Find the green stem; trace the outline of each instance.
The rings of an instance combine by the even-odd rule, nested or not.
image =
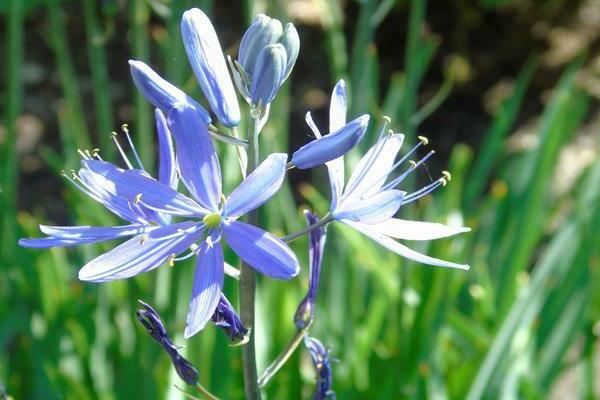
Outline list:
[[[209,134],[214,138],[224,143],[242,147],[245,148],[249,146],[247,141],[227,134],[218,130],[219,129],[210,123],[208,130]]]
[[[331,214],[327,214],[318,222],[312,225],[310,225],[291,234],[281,237],[281,240],[288,243],[312,231],[333,221]]]
[[[431,99],[431,100],[415,113],[413,115],[410,120],[412,126],[418,126],[428,117],[436,110],[437,110],[446,99],[451,92],[453,87],[453,81],[450,79],[445,79],[437,92]]]
[[[278,356],[265,370],[259,379],[258,382],[259,387],[262,388],[268,384],[270,380],[288,360],[293,353],[297,348],[310,329],[310,324],[303,329],[298,330],[294,336],[287,345],[284,349]]]
[[[247,400],[261,400],[261,395],[258,383],[258,376],[256,363],[254,321],[255,319],[255,299],[256,279],[254,271],[247,263],[242,261],[240,271],[240,313],[243,324],[250,330],[248,342],[242,348],[242,356],[244,383],[245,392]],[[251,129],[248,136],[248,155],[247,174],[253,171],[259,164],[258,123],[258,117],[251,122]],[[253,225],[257,225],[258,221],[258,210],[255,210],[247,215],[247,222]]]

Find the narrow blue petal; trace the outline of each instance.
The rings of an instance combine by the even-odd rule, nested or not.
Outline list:
[[[103,282],[128,278],[153,269],[168,262],[170,258],[176,256],[190,247],[195,241],[199,240],[202,234],[200,225],[191,221],[187,221],[158,228],[148,233],[132,238],[110,251],[96,258],[84,266],[79,272],[79,279],[84,281]]]
[[[292,156],[291,163],[300,169],[306,169],[321,165],[329,161],[334,160],[342,156],[354,147],[358,143],[362,140],[368,126],[369,116],[365,114],[357,118],[344,126],[335,132],[312,141],[298,149]]]
[[[223,250],[220,243],[213,244],[209,244],[205,242],[199,251],[192,292],[186,323],[184,337],[187,339],[203,329],[214,313],[220,300],[224,277],[224,267]]]
[[[123,170],[103,161],[93,160],[85,160],[81,163],[88,170],[107,179],[97,182],[103,186],[103,189],[132,203],[132,204],[139,203],[154,210],[161,211],[172,215],[185,216],[195,216],[207,214],[207,210],[203,208],[192,200],[168,186],[153,179],[148,176],[142,171],[133,169],[131,170]]]
[[[222,124],[229,127],[239,126],[240,118],[240,111],[237,98],[219,41],[214,29],[208,17],[200,9],[194,8],[184,12],[181,27],[183,41],[189,61],[194,71],[200,86],[212,109]]]
[[[171,187],[176,190],[178,186],[179,179],[177,173],[177,167],[175,155],[175,151],[171,134],[168,128],[166,120],[163,113],[158,109],[155,110],[155,115],[157,130],[157,135],[159,150],[158,181],[163,183]]]
[[[278,191],[283,181],[285,175],[287,155],[282,153],[276,153],[270,155],[249,175],[244,180],[230,195],[224,207],[223,215],[230,218],[236,218],[250,211],[255,209],[264,203]]]
[[[150,231],[156,228],[156,226],[152,226],[137,224],[133,225],[106,227],[78,226],[52,226],[40,225],[40,230],[50,237],[31,239],[20,239],[18,244],[24,247],[41,248],[60,247],[64,247],[83,244],[95,243],[120,238],[131,236]]]
[[[336,210],[333,214],[334,219],[346,219],[354,221],[359,221],[368,224],[375,224],[386,220],[392,217],[398,210],[406,193],[402,191],[391,189],[374,195],[362,200],[357,200],[347,204],[342,203],[339,210]]]
[[[339,80],[333,89],[330,104],[329,116],[330,118],[330,132],[336,131],[342,127],[346,124],[347,105],[346,92],[346,85],[344,80]]]
[[[252,75],[252,81],[250,93],[253,104],[257,105],[261,103],[264,107],[273,100],[283,82],[287,60],[286,52],[282,44],[277,43],[265,47],[259,54],[256,62],[255,69]]]
[[[287,23],[284,29],[283,33],[279,42],[283,45],[286,51],[287,60],[286,67],[284,75],[284,81],[289,76],[294,66],[298,56],[300,48],[300,39],[297,31],[295,27],[292,23]]]
[[[185,103],[197,109],[206,124],[211,123],[211,118],[208,112],[198,103],[179,89],[164,79],[150,67],[142,61],[130,60],[129,63],[132,77],[136,86],[147,100],[156,107],[167,113],[175,103]]]
[[[224,223],[223,230],[225,239],[236,254],[244,261],[260,273],[267,276],[278,279],[290,279],[296,276],[299,271],[299,264],[296,257],[287,244],[277,237],[257,227],[242,222],[229,220]]]
[[[216,210],[220,201],[221,193],[221,173],[216,151],[207,129],[207,125],[203,123],[200,115],[192,108],[183,104],[177,104],[168,115],[168,124],[175,139],[176,145],[177,157],[182,179],[190,192],[199,203],[210,210]]]

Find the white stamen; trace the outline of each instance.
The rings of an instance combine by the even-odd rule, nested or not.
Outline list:
[[[115,132],[111,132],[111,137],[113,140],[116,146],[122,157],[128,168],[129,169],[133,169],[133,167],[120,144],[117,139],[117,133]]]

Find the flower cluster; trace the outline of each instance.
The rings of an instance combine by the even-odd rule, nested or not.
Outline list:
[[[418,253],[395,240],[430,240],[465,232],[469,229],[394,218],[400,208],[446,184],[451,178],[447,171],[437,180],[410,194],[398,188],[404,179],[426,161],[433,151],[416,162],[407,158],[427,143],[426,138],[397,160],[404,136],[387,130],[387,119],[377,141],[362,158],[345,184],[343,156],[365,137],[370,117],[365,114],[347,122],[346,89],[344,80],[338,82],[331,96],[329,134],[322,135],[308,112],[305,119],[316,138],[291,154],[273,153],[258,161],[258,135],[268,116],[269,105],[290,74],[298,57],[300,41],[295,27],[264,15],[257,15],[241,40],[237,59],[226,58],[210,20],[200,9],[191,9],[184,13],[181,25],[184,46],[191,66],[210,110],[162,77],[143,61],[129,60],[133,83],[155,108],[159,153],[158,177],[154,178],[144,169],[125,125],[122,136],[113,132],[112,137],[123,159],[125,169],[104,160],[97,151],[80,151],[82,158],[80,169],[64,176],[78,189],[127,222],[117,226],[39,226],[46,238],[20,239],[21,246],[41,248],[85,244],[117,239],[128,239],[110,251],[88,262],[79,272],[79,279],[91,282],[104,282],[128,278],[193,257],[197,260],[184,336],[188,338],[202,330],[210,320],[223,330],[233,343],[244,344],[250,334],[223,293],[224,276],[228,271],[224,258],[225,243],[246,264],[262,275],[287,281],[299,274],[299,261],[287,242],[308,232],[310,255],[310,279],[308,293],[299,305],[294,321],[310,352],[319,373],[318,398],[332,396],[329,356],[320,342],[306,335],[314,319],[316,297],[328,223],[338,221],[359,231],[393,252],[425,264],[465,269],[469,266],[437,259]],[[325,164],[328,169],[331,189],[331,212],[320,218],[308,211],[306,229],[281,238],[253,224],[241,220],[245,215],[254,213],[280,189],[288,170],[313,168]],[[223,194],[219,159],[213,142],[214,138],[236,146],[242,159],[246,151],[253,152],[255,163],[245,173],[245,177],[229,195]],[[177,352],[156,312],[143,302],[144,309],[137,312],[138,319],[170,355],[180,375],[188,383],[197,381],[197,372]],[[237,137],[235,129],[243,117],[235,88],[248,103],[252,129],[245,140]],[[126,138],[133,156],[133,163],[119,141],[119,135]],[[231,135],[221,131],[231,129]]]

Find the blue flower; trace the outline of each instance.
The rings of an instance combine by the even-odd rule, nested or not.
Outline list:
[[[332,195],[331,208],[331,217],[359,231],[384,247],[404,257],[426,264],[450,268],[469,269],[468,265],[454,263],[430,257],[419,253],[393,239],[412,240],[432,240],[470,231],[470,228],[447,226],[441,224],[398,219],[393,217],[401,206],[408,204],[430,193],[441,186],[445,185],[450,178],[450,173],[444,172],[443,177],[410,194],[396,188],[406,177],[424,163],[434,152],[430,152],[418,162],[408,161],[408,157],[423,145],[427,144],[427,139],[420,136],[420,142],[396,162],[397,155],[403,142],[404,135],[387,132],[387,120],[378,140],[359,161],[348,182],[344,185],[344,160],[342,156],[326,163],[328,170]],[[346,125],[346,98],[344,84],[338,84],[334,90],[330,107],[330,131],[335,131]],[[308,113],[307,121],[317,136],[318,130]],[[410,167],[395,177],[398,170],[407,163]]]
[[[257,227],[238,221],[241,216],[265,203],[280,188],[285,174],[287,154],[271,154],[225,200],[221,191],[221,174],[217,156],[201,114],[197,109],[186,104],[176,104],[169,114],[168,125],[175,139],[177,162],[182,180],[193,198],[183,195],[164,182],[155,180],[139,169],[124,170],[102,160],[84,159],[79,175],[91,175],[95,178],[87,185],[89,190],[101,192],[122,203],[148,213],[181,217],[187,217],[183,221],[159,226],[143,224],[140,231],[127,231],[136,236],[88,263],[79,272],[79,280],[101,282],[128,278],[166,264],[171,265],[176,261],[198,255],[198,260],[185,332],[186,339],[201,330],[211,318],[219,302],[224,276],[224,265],[222,241],[226,241],[238,256],[260,273],[278,279],[290,279],[299,273],[297,257],[281,239]],[[95,228],[75,227],[80,233]],[[188,254],[176,258],[188,249]]]
[[[305,169],[314,167],[339,158],[345,154],[361,141],[366,131],[369,120],[369,115],[365,114],[348,123],[345,123],[345,117],[343,123],[338,124],[334,115],[331,120],[330,127],[330,133],[323,137],[314,123],[309,111],[306,119],[317,139],[308,143],[293,153],[291,160],[291,164],[300,169]],[[340,96],[345,96],[345,82],[340,79],[333,90],[332,101],[339,101]]]
[[[40,230],[49,237],[34,239],[20,239],[19,244],[25,247],[42,248],[70,246],[89,243],[94,243],[148,233],[171,222],[171,215],[145,208],[134,202],[121,197],[104,188],[110,184],[105,177],[86,167],[85,161],[95,158],[102,160],[96,150],[92,153],[80,151],[84,159],[84,166],[76,174],[74,170],[71,177],[63,172],[64,176],[77,188],[95,200],[102,204],[109,210],[131,224],[122,226],[104,227],[80,226],[52,226],[40,225]],[[159,151],[159,177],[158,181],[173,190],[177,188],[179,180],[176,171],[177,167],[171,134],[169,130],[164,116],[160,110],[155,110]],[[122,173],[146,177],[150,179],[140,162],[126,127],[124,132],[141,169],[134,169],[117,139],[117,134],[113,133],[112,137],[118,149],[122,155],[129,169]]]
[[[140,323],[144,326],[150,336],[152,336],[163,348],[168,354],[177,373],[183,381],[190,385],[195,385],[198,381],[198,372],[196,368],[179,353],[178,348],[172,341],[168,335],[165,327],[157,312],[148,304],[138,299],[143,308],[136,311],[136,317]]]
[[[213,112],[221,123],[228,127],[233,127],[238,125],[240,121],[240,111],[236,95],[218,38],[208,17],[200,9],[194,8],[185,12],[182,19],[181,28],[184,46],[189,60],[198,82]],[[185,103],[197,109],[205,123],[211,123],[211,118],[208,112],[198,103],[179,89],[164,79],[150,67],[141,61],[129,60],[130,68],[134,83],[147,100],[167,114],[176,103]]]
[[[313,398],[315,400],[335,399],[336,395],[332,389],[332,373],[330,353],[318,339],[310,337],[307,334],[304,339],[305,345],[309,351],[316,373],[316,389]]]
[[[309,261],[310,265],[309,274],[309,283],[308,292],[297,308],[294,318],[294,323],[298,329],[304,329],[312,324],[314,317],[315,302],[318,289],[326,237],[326,227],[323,226],[311,231],[309,235]],[[305,211],[305,215],[309,226],[316,224],[321,220],[317,216],[309,211]]]

